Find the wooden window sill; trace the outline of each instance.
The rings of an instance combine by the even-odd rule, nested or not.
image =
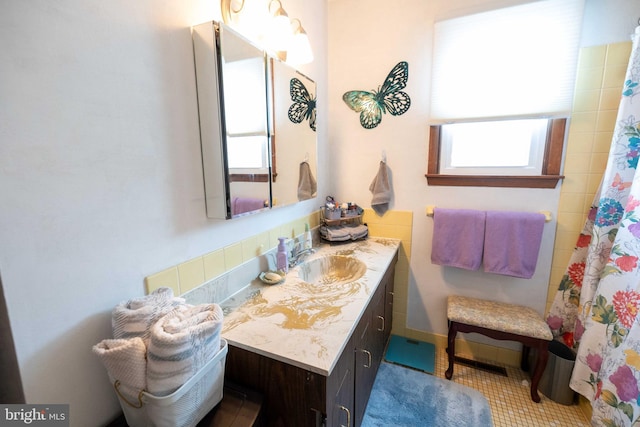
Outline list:
[[[555,188],[560,179],[565,177],[561,175],[521,176],[506,176],[484,175],[452,175],[430,174],[425,174],[429,185],[438,186],[465,186],[488,187],[505,187],[528,188]]]

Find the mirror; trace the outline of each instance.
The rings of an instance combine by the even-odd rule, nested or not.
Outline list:
[[[227,158],[230,207],[232,217],[271,207],[270,182],[270,142],[267,119],[267,82],[265,58],[264,52],[227,27],[220,25],[218,32],[220,47],[220,79],[222,83],[223,117],[222,126]]]
[[[218,64],[216,28],[215,23],[209,22],[192,27],[192,32],[198,103],[205,197],[205,201],[207,217],[222,219],[231,217],[229,198],[228,168],[226,162],[225,144],[222,143],[222,110],[219,93]]]
[[[315,197],[317,161],[315,122],[316,87],[313,81],[277,59],[267,57],[265,53],[242,36],[222,23],[208,22],[192,27],[200,125],[206,208],[208,218],[229,219],[263,211],[274,206],[282,206]]]
[[[274,206],[286,205],[315,197],[317,188],[315,179],[317,164],[316,131],[316,86],[313,81],[288,65],[275,58],[269,58],[269,69],[271,73],[272,90],[270,91],[272,116],[271,121],[271,137],[274,144],[272,191],[272,201]]]

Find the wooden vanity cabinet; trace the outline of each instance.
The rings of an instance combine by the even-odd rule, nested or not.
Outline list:
[[[355,347],[355,359],[354,422],[353,426],[359,427],[362,421],[379,366],[384,356],[384,352],[390,335],[391,327],[391,315],[387,313],[387,300],[386,296],[388,292],[393,292],[394,268],[394,263],[386,272],[358,326],[354,334],[356,340]]]
[[[379,309],[380,301],[384,293],[378,291],[374,296],[374,300],[369,308],[366,318],[364,317],[356,329],[355,362],[355,393],[354,408],[356,425],[358,425],[364,414],[369,397],[369,392],[373,386],[380,361],[378,356],[381,352],[377,349],[384,345],[384,342],[378,343],[379,339],[379,335],[375,325],[376,321],[376,315]]]
[[[369,397],[391,330],[392,299],[395,258],[385,274],[369,304],[365,309],[359,322],[329,376],[321,375],[229,344],[224,378],[262,393],[264,415],[268,426],[297,426],[356,427],[360,426]]]
[[[327,415],[326,426],[353,426],[354,408],[354,380],[355,352],[346,350],[353,349],[353,337],[352,337],[340,357],[330,376],[327,379],[326,387],[327,397]]]

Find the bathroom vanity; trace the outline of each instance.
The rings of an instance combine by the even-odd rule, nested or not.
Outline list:
[[[324,245],[302,264],[289,271],[284,282],[273,286],[253,284],[221,304],[226,314],[222,334],[229,346],[226,362],[226,380],[261,392],[264,398],[263,410],[268,426],[359,426],[391,331],[393,300],[394,272],[400,241],[392,239],[370,238],[364,241],[335,245]]]

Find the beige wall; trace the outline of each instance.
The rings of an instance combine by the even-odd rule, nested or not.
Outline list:
[[[496,5],[489,1],[426,2],[421,0],[404,0],[401,5],[390,6],[382,0],[340,0],[329,3],[329,118],[330,123],[327,155],[335,173],[336,197],[342,200],[354,200],[366,206],[371,199],[369,185],[376,174],[382,153],[386,154],[393,190],[392,209],[413,212],[411,235],[412,242],[406,294],[397,296],[396,303],[406,305],[405,332],[413,338],[424,339],[432,335],[445,336],[447,331],[446,298],[452,294],[480,297],[491,297],[502,301],[530,305],[542,315],[545,309],[555,233],[555,220],[545,227],[536,275],[530,280],[439,266],[430,262],[433,218],[426,216],[426,206],[488,210],[550,211],[555,219],[559,201],[560,189],[527,189],[475,187],[445,187],[429,186],[425,177],[428,156],[433,26],[435,20],[469,6],[490,8]],[[383,115],[381,123],[374,129],[364,129],[359,122],[359,115],[348,108],[341,98],[346,91],[376,89],[399,60],[409,63],[409,78],[405,90],[411,98],[411,108],[401,116]],[[358,22],[386,22],[376,37],[362,37],[363,25],[354,25],[355,16]],[[398,319],[394,319],[394,327],[398,326]],[[507,347],[512,343],[499,343]]]
[[[144,278],[169,268],[174,285],[186,290],[220,269],[220,252],[230,266],[257,249],[250,241],[269,230],[277,229],[316,212],[326,194],[329,181],[325,159],[328,120],[318,120],[318,198],[226,222],[206,218],[191,26],[221,17],[220,2],[199,0],[145,0],[127,1],[71,0],[3,2],[0,17],[0,94],[0,243],[0,271],[26,400],[30,403],[70,403],[72,427],[105,425],[122,410],[100,360],[93,355],[90,347],[111,335],[111,311],[116,304],[146,293]],[[285,0],[284,5],[290,16],[301,20],[312,44],[315,60],[300,70],[318,83],[318,117],[327,117],[327,3],[323,0]]]

